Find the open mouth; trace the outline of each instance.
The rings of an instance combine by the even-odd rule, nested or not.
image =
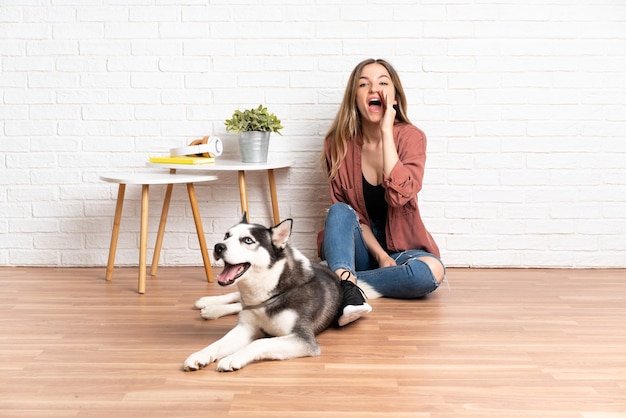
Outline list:
[[[233,265],[226,263],[223,270],[217,277],[218,283],[222,286],[227,286],[232,284],[240,277],[246,272],[251,265],[250,263],[244,263]]]
[[[382,105],[382,104],[381,100],[374,98],[373,98],[368,101],[368,107],[373,111],[378,111],[381,109]]]

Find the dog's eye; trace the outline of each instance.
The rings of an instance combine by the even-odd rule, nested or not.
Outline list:
[[[242,242],[249,245],[254,243],[253,239],[249,237],[244,237],[242,240]]]
[[[227,232],[224,237],[224,240],[228,239],[231,235],[229,235],[231,234]]]

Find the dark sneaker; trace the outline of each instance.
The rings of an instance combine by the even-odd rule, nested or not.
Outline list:
[[[372,309],[370,305],[365,302],[364,293],[357,285],[348,280],[341,280],[341,285],[343,293],[342,303],[340,311],[341,315],[338,319],[338,326],[344,326],[356,320],[365,314],[371,312]]]

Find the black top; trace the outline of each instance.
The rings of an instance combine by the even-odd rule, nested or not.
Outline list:
[[[370,184],[363,175],[363,194],[368,215],[371,221],[382,221],[386,220],[388,205],[384,198],[385,191],[382,185],[375,186]]]

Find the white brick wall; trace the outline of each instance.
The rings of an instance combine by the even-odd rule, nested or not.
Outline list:
[[[0,265],[104,266],[107,258],[116,187],[97,180],[101,172],[142,166],[148,157],[209,133],[224,138],[228,155],[237,156],[236,137],[225,134],[223,122],[236,109],[264,103],[284,121],[284,137],[274,137],[271,151],[291,154],[299,166],[276,173],[282,217],[295,217],[293,242],[309,256],[315,257],[315,235],[322,225],[328,200],[326,186],[317,164],[322,139],[337,108],[350,70],[364,57],[383,57],[398,68],[408,95],[411,119],[427,133],[429,154],[422,205],[425,222],[436,237],[447,265],[483,267],[626,267],[626,3],[614,0],[452,0],[395,0],[385,1],[275,0],[233,1],[219,0],[0,0]],[[235,174],[225,172],[218,183],[197,186],[207,238],[211,246],[240,215]],[[193,265],[202,263],[184,187],[175,188],[162,261],[169,265]],[[129,185],[116,264],[137,264],[139,190]],[[252,220],[269,224],[270,210],[265,189],[265,174],[248,174]],[[163,190],[153,186],[150,239],[153,243]]]

